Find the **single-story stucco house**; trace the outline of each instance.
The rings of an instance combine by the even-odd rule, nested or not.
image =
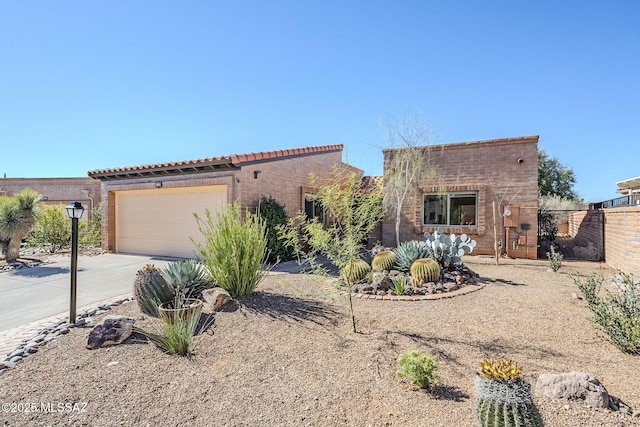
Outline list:
[[[433,168],[434,174],[426,174],[418,181],[415,196],[404,205],[400,230],[400,241],[422,240],[425,231],[432,232],[442,226],[446,233],[466,234],[478,242],[473,254],[494,254],[494,235],[498,236],[502,252],[508,256],[537,259],[538,169],[538,136],[508,138],[437,145],[420,147],[425,162]],[[395,247],[395,219],[387,215],[382,224],[382,245]],[[383,150],[385,165],[389,163],[397,149]],[[493,207],[495,202],[496,209],[495,234]]]
[[[101,181],[102,217],[102,244],[104,251],[176,257],[193,257],[195,248],[191,239],[202,240],[193,213],[203,216],[207,207],[213,214],[233,202],[254,211],[261,197],[272,197],[285,206],[290,217],[303,210],[313,217],[316,206],[308,197],[314,191],[308,186],[311,172],[321,179],[327,177],[335,166],[350,168],[362,177],[364,171],[342,163],[343,145],[337,144],[233,155],[146,165],[94,170],[87,172],[90,177]]]

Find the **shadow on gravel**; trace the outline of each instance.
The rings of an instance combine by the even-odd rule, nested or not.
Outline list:
[[[433,397],[439,400],[447,400],[457,402],[462,402],[470,398],[470,396],[462,391],[456,386],[450,386],[440,385],[434,387],[431,393]]]
[[[251,295],[224,307],[222,311],[234,311],[240,308],[259,315],[265,315],[276,320],[290,319],[297,321],[302,321],[306,320],[321,325],[328,323],[336,323],[336,317],[341,314],[324,303],[313,300],[276,294],[261,292],[256,292]],[[234,306],[227,309],[227,306]]]
[[[529,286],[524,283],[513,282],[513,281],[497,278],[492,278],[480,277],[480,280],[488,284],[502,284],[514,286]]]
[[[488,354],[511,354],[521,352],[527,353],[541,358],[548,357],[560,357],[564,355],[549,349],[542,348],[538,346],[514,346],[499,339],[495,339],[487,342],[471,341],[463,341],[447,339],[435,337],[429,337],[419,334],[399,332],[394,332],[398,335],[406,337],[419,344],[428,347],[433,354],[437,354],[441,358],[460,366],[463,366],[456,359],[448,355],[439,345],[440,343],[465,347],[470,347],[479,350],[483,353]]]

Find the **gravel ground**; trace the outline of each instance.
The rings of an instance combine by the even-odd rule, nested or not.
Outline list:
[[[475,426],[473,411],[473,381],[478,361],[484,357],[509,357],[523,365],[525,379],[534,384],[539,374],[578,371],[594,374],[613,395],[635,409],[640,409],[640,357],[623,354],[601,337],[589,321],[585,301],[571,297],[578,290],[566,273],[612,272],[595,263],[565,262],[559,273],[548,272],[544,261],[505,260],[497,267],[490,258],[468,257],[466,263],[488,283],[481,291],[449,299],[413,302],[403,301],[353,300],[360,333],[352,334],[345,297],[326,285],[322,278],[305,275],[271,274],[254,295],[228,305],[225,311],[216,313],[213,328],[201,336],[194,356],[186,358],[165,355],[151,344],[130,340],[124,345],[91,351],[84,349],[89,328],[79,328],[51,343],[0,377],[1,402],[5,404],[0,416],[4,426],[307,426]],[[591,409],[581,402],[535,398],[547,426],[640,426],[640,419],[616,412]],[[395,377],[397,355],[410,350],[426,350],[439,357],[442,385],[429,393]],[[142,318],[135,303],[114,308],[113,313],[134,316],[137,326],[149,327],[149,319]],[[32,407],[35,412],[5,412]],[[58,412],[44,412],[48,405]]]

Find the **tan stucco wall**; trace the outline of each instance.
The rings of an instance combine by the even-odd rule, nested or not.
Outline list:
[[[99,205],[101,201],[101,188],[100,181],[92,178],[84,177],[76,178],[0,178],[0,195],[10,196],[26,188],[36,191],[43,196],[43,203],[55,205],[60,204],[67,205],[72,201],[80,201],[87,210]],[[85,190],[89,190],[88,196]]]

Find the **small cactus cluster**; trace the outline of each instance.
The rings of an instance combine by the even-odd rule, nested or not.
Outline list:
[[[414,262],[411,267],[411,273],[412,283],[416,286],[420,287],[425,283],[438,281],[440,277],[440,267],[437,262],[429,258],[421,258]]]
[[[392,251],[386,250],[378,253],[373,257],[371,265],[374,271],[389,271],[393,269],[396,259],[396,254]]]
[[[343,277],[346,282],[350,284],[360,283],[366,279],[371,271],[371,268],[367,262],[358,258],[356,258],[349,261],[341,271]]]
[[[139,306],[142,312],[148,315],[156,317],[159,317],[158,307],[160,304],[169,302],[174,300],[176,293],[175,289],[166,281],[159,269],[152,264],[147,264],[137,272],[134,284],[134,295]]]
[[[533,401],[530,385],[521,378],[522,369],[516,362],[506,359],[483,359],[480,363],[480,371],[475,380],[476,399],[475,404],[475,416],[482,427],[539,427],[543,425],[541,416]]]

